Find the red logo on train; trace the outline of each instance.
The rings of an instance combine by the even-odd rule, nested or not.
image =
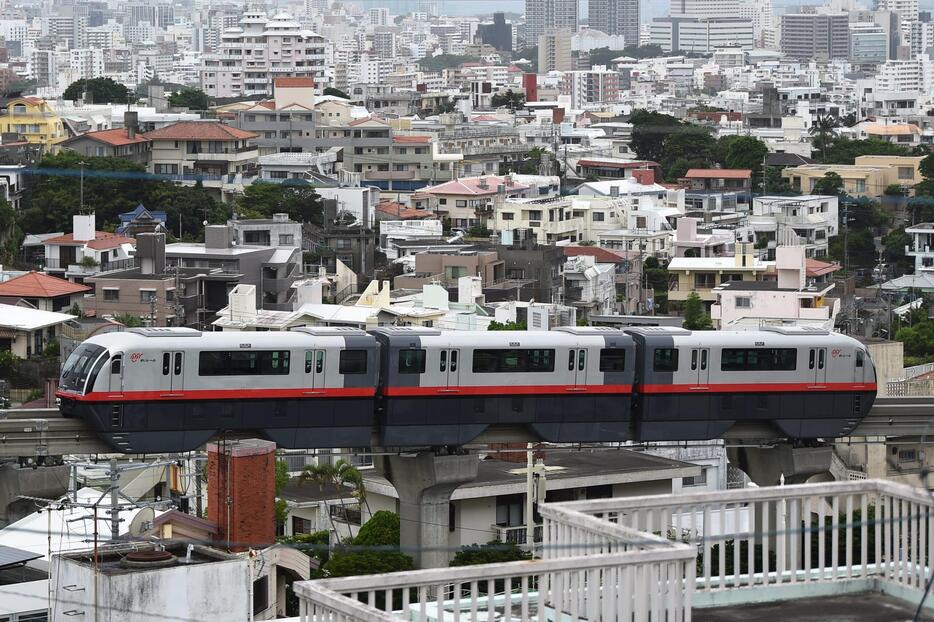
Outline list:
[[[139,352],[135,352],[131,354],[130,358],[131,362],[135,363],[140,361],[143,355],[143,353]]]

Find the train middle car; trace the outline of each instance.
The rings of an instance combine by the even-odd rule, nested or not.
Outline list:
[[[372,330],[381,345],[380,392],[384,399],[379,428],[384,445],[457,445],[470,442],[491,426],[528,427],[543,439],[551,442],[630,441],[631,404],[634,375],[635,344],[631,336],[610,328],[562,328],[551,331],[515,331],[463,332],[401,327]]]

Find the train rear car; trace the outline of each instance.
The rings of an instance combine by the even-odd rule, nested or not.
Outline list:
[[[62,415],[82,417],[110,445],[123,452],[177,451],[194,449],[226,430],[257,432],[284,447],[333,447],[370,445],[378,364],[377,342],[363,331],[350,328],[306,328],[288,332],[227,332],[205,333],[183,328],[147,328],[96,336],[82,343],[64,364],[58,395]]]
[[[636,435],[639,440],[689,440],[718,438],[736,424],[758,423],[771,425],[777,434],[802,439],[843,436],[849,433],[870,410],[876,394],[875,371],[867,351],[857,340],[838,334],[809,328],[770,328],[759,331],[717,331],[694,332],[672,328],[652,327],[626,330],[636,339],[639,355],[636,385]]]
[[[427,445],[457,445],[471,442],[491,427],[526,427],[544,440],[556,442],[621,441],[630,439],[631,413],[630,403],[636,350],[632,338],[618,330],[594,328],[567,328],[546,332],[523,331],[449,332],[418,328],[382,328],[372,331],[381,344],[380,390],[384,400],[379,422],[381,443],[386,446]]]

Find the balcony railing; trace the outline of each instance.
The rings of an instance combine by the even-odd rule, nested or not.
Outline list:
[[[492,524],[491,528],[497,535],[497,540],[504,543],[509,544],[523,545],[527,544],[527,525],[506,527]],[[535,524],[533,530],[534,543],[541,543],[543,535],[543,528],[541,524]]]
[[[929,491],[878,479],[844,482],[591,500],[539,506],[543,521],[542,560],[448,568],[294,583],[303,622],[310,619],[401,620],[482,619],[561,620],[690,620],[692,607],[708,607],[878,591],[918,606],[934,570],[934,503]]]

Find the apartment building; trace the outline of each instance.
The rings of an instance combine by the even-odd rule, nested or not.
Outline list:
[[[281,77],[302,77],[314,80],[317,88],[322,89],[327,85],[325,58],[326,41],[322,36],[304,28],[287,13],[280,13],[270,18],[263,11],[247,11],[240,20],[238,26],[226,29],[222,35],[218,53],[204,55],[201,73],[201,87],[210,97],[242,97],[271,94],[274,80]]]
[[[888,185],[898,185],[912,191],[913,186],[921,182],[920,166],[923,156],[857,156],[853,165],[835,165],[813,164],[785,168],[782,172],[782,176],[796,192],[811,193],[815,184],[829,172],[835,173],[843,179],[844,185],[843,190],[848,194],[855,196],[877,197],[883,194]]]
[[[906,253],[909,257],[914,257],[915,263],[914,274],[919,275],[926,271],[934,270],[934,223],[926,222],[906,227],[905,231],[907,235],[912,236],[911,245],[905,249]]]
[[[419,194],[428,198],[429,208],[442,218],[449,218],[452,226],[465,229],[494,220],[494,209],[508,197],[527,197],[537,193],[537,188],[517,181],[511,175],[501,176],[492,175],[467,178],[461,178],[423,189]]]
[[[294,77],[290,78],[275,78],[274,83],[275,89],[273,98],[260,101],[237,113],[236,126],[240,129],[256,135],[254,141],[260,156],[281,152],[302,152],[315,151],[316,143],[316,118],[319,114],[314,109],[316,103],[314,79],[306,77]]]
[[[395,277],[394,287],[404,289],[421,289],[423,285],[437,282],[447,288],[457,287],[460,277],[480,277],[482,286],[488,286],[505,280],[505,262],[499,258],[495,251],[466,248],[456,248],[454,249],[435,249],[415,254],[415,272]]]
[[[526,22],[525,32],[526,36],[526,43],[530,45],[538,41],[540,36],[551,31],[562,30],[567,30],[571,32],[576,32],[578,28],[578,0],[526,0],[525,12]]]
[[[672,259],[668,266],[670,282],[668,295],[670,303],[677,305],[682,304],[693,293],[697,293],[708,308],[717,300],[717,294],[714,290],[723,283],[738,281],[761,281],[769,277],[774,277],[775,263],[760,260],[755,254],[751,244],[738,244],[735,256],[715,257],[677,257]]]
[[[49,103],[44,99],[37,97],[21,97],[9,100],[6,105],[6,113],[0,116],[0,133],[21,135],[26,142],[41,145],[48,151],[54,151],[60,143],[68,137],[62,120]]]
[[[774,247],[793,246],[804,248],[806,257],[811,258],[827,257],[830,240],[838,234],[839,226],[838,222],[839,200],[838,196],[814,195],[802,195],[800,196],[762,196],[754,198],[752,214],[748,218],[747,225],[753,232],[756,242],[764,238],[770,242],[774,242]]]
[[[619,100],[620,92],[620,77],[618,72],[609,70],[604,66],[597,66],[590,70],[582,71],[570,71],[564,74],[562,85],[562,94],[570,97],[572,107],[580,108],[590,105],[604,103],[614,103]]]
[[[849,33],[849,14],[845,12],[841,13],[805,13],[786,13],[781,16],[781,52],[795,58],[813,60],[845,59],[849,57],[850,50]]]
[[[73,216],[73,232],[44,239],[42,243],[44,250],[44,271],[80,283],[87,277],[100,272],[127,266],[135,243],[133,239],[105,231],[97,231],[95,227],[95,214],[78,214]]]
[[[703,18],[687,17],[678,17],[656,18],[650,23],[650,43],[661,46],[665,52],[680,51],[708,54],[719,48],[734,46],[749,50],[755,47],[754,29],[752,20],[735,17],[707,17]]]

